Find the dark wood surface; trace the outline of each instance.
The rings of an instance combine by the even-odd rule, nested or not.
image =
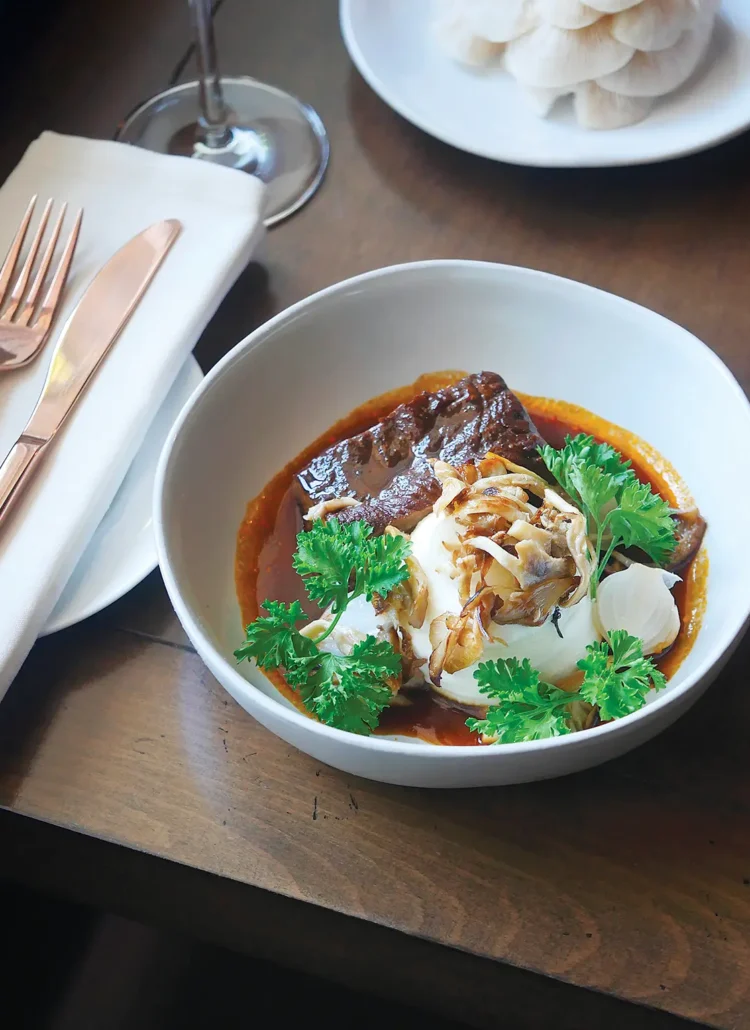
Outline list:
[[[748,644],[743,644],[715,687],[680,723],[650,744],[605,767],[561,781],[494,790],[430,792],[368,784],[321,766],[264,731],[225,694],[192,652],[155,573],[127,598],[85,624],[38,644],[0,708],[0,802],[5,806],[0,871],[348,982],[463,1016],[477,1026],[674,1026],[681,1017],[732,1030],[750,1027],[750,832]],[[333,160],[324,186],[308,207],[269,236],[263,262],[244,273],[206,332],[197,353],[206,366],[271,313],[331,282],[380,265],[428,257],[459,256],[534,266],[593,284],[646,304],[691,329],[723,357],[746,389],[750,386],[750,257],[746,226],[750,217],[749,145],[746,138],[687,161],[649,168],[567,173],[505,167],[453,151],[403,122],[373,95],[351,67],[338,35],[335,0],[224,0],[216,17],[225,72],[247,72],[295,92],[316,106],[330,132]],[[15,81],[13,109],[4,119],[0,169],[6,175],[30,139],[43,127],[107,136],[123,111],[176,76],[190,76],[184,0],[137,0],[125,5],[71,2]]]

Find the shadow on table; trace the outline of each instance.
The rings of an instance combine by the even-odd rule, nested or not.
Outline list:
[[[116,646],[116,637],[112,634],[92,635],[91,619],[80,624],[38,641],[0,704],[0,806],[11,806],[23,784],[24,778],[43,746],[46,735],[58,711],[65,706],[72,693],[84,689],[99,678],[113,675],[120,666],[137,659],[149,645],[148,641],[133,639],[127,652]]]
[[[0,892],[6,936],[14,945],[4,964],[4,1009],[14,1013],[13,1030],[164,1030],[215,1027],[226,1021],[254,1024],[260,1020],[282,1028],[319,1020],[331,1030],[342,1028],[405,1030],[428,1022],[432,1030],[462,1030],[462,1025],[327,983],[319,979],[194,940],[186,936],[166,932],[0,881]]]
[[[243,271],[222,302],[200,338],[194,352],[204,372],[208,371],[233,347],[275,313],[274,298],[271,288],[267,269],[258,261],[253,261]]]
[[[717,215],[727,216],[727,187],[741,188],[748,183],[747,170],[750,160],[750,133],[695,156],[658,164],[602,169],[547,169],[509,165],[463,152],[428,135],[391,110],[351,68],[348,83],[349,118],[358,143],[383,180],[412,206],[442,220],[446,215],[446,198],[453,218],[456,202],[470,197],[472,208],[493,207],[501,194],[504,205],[514,210],[518,218],[551,234],[575,222],[578,234],[587,222],[595,234],[601,234],[601,218],[610,218],[613,235],[635,215],[640,221],[652,212],[684,214],[685,194],[689,194],[691,201],[715,209]]]

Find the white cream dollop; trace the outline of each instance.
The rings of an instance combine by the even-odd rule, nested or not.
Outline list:
[[[595,617],[601,633],[605,636],[615,630],[623,630],[643,640],[643,651],[644,655],[661,653],[673,643],[679,633],[680,625],[679,611],[670,590],[680,578],[660,569],[633,562],[626,570],[609,575],[600,583],[597,594]]]

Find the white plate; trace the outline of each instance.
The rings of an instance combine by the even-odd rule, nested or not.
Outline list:
[[[116,601],[135,586],[157,566],[157,557],[152,524],[152,498],[155,475],[161,449],[180,411],[203,378],[200,367],[194,358],[190,357],[181,371],[154,421],[113,502],[85,551],[46,625],[43,636],[66,628],[85,619]]]
[[[750,505],[750,482],[735,472],[746,465],[750,439],[750,404],[721,360],[687,331],[651,311],[585,285],[527,269],[455,260],[421,262],[377,270],[321,291],[274,317],[226,355],[205,379],[179,417],[162,454],[156,482],[154,528],[165,585],[186,632],[213,674],[248,712],[283,739],[319,760],[354,774],[403,785],[445,787],[490,785],[539,779],[577,771],[620,755],[663,730],[702,694],[729,655],[750,614],[750,550],[736,546],[736,512]],[[519,391],[561,398],[589,409],[645,438],[671,461],[685,479],[708,523],[706,542],[710,565],[706,615],[694,646],[668,686],[634,714],[587,731],[540,741],[484,747],[437,746],[347,733],[312,720],[293,708],[254,666],[237,663],[232,654],[244,636],[234,583],[235,538],[247,504],[283,466],[336,420],[367,399],[432,370],[457,367],[495,370]],[[732,505],[715,485],[732,481]],[[722,447],[706,427],[720,426]]]
[[[529,110],[511,78],[501,70],[475,71],[462,67],[440,51],[432,37],[430,0],[340,0],[340,19],[344,42],[361,75],[389,106],[424,131],[460,149],[504,162],[545,167],[591,167],[652,163],[704,150],[744,131],[750,124],[750,1],[724,0],[709,54],[685,88],[659,102],[650,116],[638,125],[604,133],[578,128],[571,110],[560,104],[551,117],[543,120]]]

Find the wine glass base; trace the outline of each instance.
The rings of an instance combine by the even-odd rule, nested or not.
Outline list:
[[[266,226],[274,225],[298,210],[314,194],[321,182],[328,162],[329,144],[323,124],[314,110],[287,93],[249,78],[221,78],[224,97],[229,113],[227,138],[218,146],[211,146],[200,115],[198,82],[192,82],[176,86],[152,98],[134,110],[119,128],[116,139],[162,153],[188,156],[241,170],[257,177],[266,184],[263,218]]]

